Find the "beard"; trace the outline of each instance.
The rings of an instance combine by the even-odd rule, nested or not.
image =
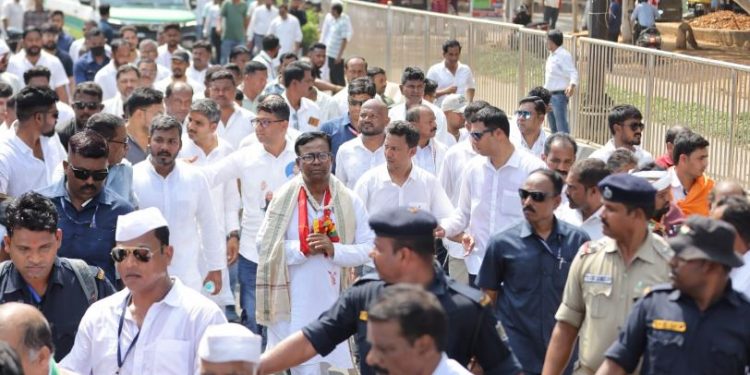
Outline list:
[[[36,56],[40,54],[40,52],[41,48],[37,47],[33,46],[35,47],[30,47],[26,49],[26,54],[32,56]]]
[[[661,221],[661,220],[665,214],[666,215],[669,211],[671,207],[669,203],[667,203],[663,207],[659,209],[655,209],[653,214],[652,217],[655,221]]]

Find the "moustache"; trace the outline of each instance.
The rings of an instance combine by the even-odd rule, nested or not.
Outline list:
[[[606,219],[602,218],[601,219],[602,225],[605,227],[609,227],[608,222]]]
[[[388,370],[382,368],[376,365],[371,365],[372,369],[374,370],[376,374],[382,374],[386,375],[389,374]]]
[[[173,155],[167,151],[161,151],[157,153],[157,156],[163,156],[170,157]]]
[[[534,213],[536,212],[534,208],[531,206],[524,206],[523,209],[524,212],[529,212]]]
[[[96,187],[93,185],[85,185],[81,187],[80,190],[85,192],[92,191],[96,191]]]

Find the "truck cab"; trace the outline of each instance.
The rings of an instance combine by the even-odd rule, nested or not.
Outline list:
[[[100,4],[110,4],[110,16],[109,21],[116,33],[120,27],[127,25],[135,26],[140,40],[147,38],[156,40],[159,31],[163,25],[170,23],[176,23],[181,26],[182,44],[189,49],[197,38],[196,27],[196,17],[189,0],[45,0],[45,8],[53,10],[58,9],[64,12],[66,26],[74,37],[81,37],[84,22],[90,19],[99,20],[98,8]]]

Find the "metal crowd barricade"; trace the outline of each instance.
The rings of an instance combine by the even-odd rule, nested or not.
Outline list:
[[[664,152],[664,136],[670,125],[685,125],[703,134],[711,142],[709,174],[718,179],[734,178],[750,187],[750,67],[582,37],[565,35],[564,47],[575,57],[579,75],[579,88],[569,104],[569,118],[573,135],[580,141],[596,145],[604,144],[610,137],[606,113],[615,104],[633,104],[643,112],[646,125],[641,144],[656,157]],[[352,0],[348,0],[345,9],[354,26],[354,38],[347,48],[347,55],[359,55],[367,59],[370,66],[379,66],[385,69],[390,81],[398,82],[405,66],[418,66],[425,70],[442,59],[442,42],[452,38],[459,40],[463,46],[462,61],[472,67],[477,85],[476,97],[487,101],[511,113],[515,109],[518,101],[533,87],[544,84],[545,61],[548,55],[545,32],[523,28],[513,24],[434,13]]]

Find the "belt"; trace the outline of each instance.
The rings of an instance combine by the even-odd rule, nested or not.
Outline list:
[[[553,95],[563,95],[565,94],[565,90],[558,90],[556,91],[550,91],[550,94]]]

